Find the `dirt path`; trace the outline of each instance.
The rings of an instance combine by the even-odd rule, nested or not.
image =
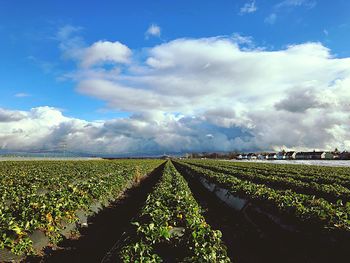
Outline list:
[[[242,239],[239,235],[239,233],[249,232],[249,235],[255,234],[249,226],[243,225],[243,222],[238,214],[224,204],[218,201],[217,197],[200,185],[199,181],[189,177],[184,174],[175,163],[176,168],[178,169],[188,182],[190,188],[196,200],[205,211],[203,214],[208,224],[210,224],[213,228],[221,231],[223,235],[222,239],[227,247],[229,256],[232,262],[239,262],[243,263],[254,262],[258,262],[257,253],[246,253],[246,257],[244,254],[244,244]],[[240,231],[236,230],[240,227]]]
[[[297,262],[301,263],[340,262],[347,262],[348,258],[344,261],[342,257],[335,251],[331,251],[330,247],[319,243],[317,237],[307,237],[300,234],[291,233],[281,229],[269,220],[256,213],[248,207],[244,213],[235,211],[219,200],[216,196],[201,185],[199,181],[186,175],[182,172],[189,184],[191,190],[196,200],[205,210],[204,215],[207,221],[213,228],[221,231],[223,235],[222,239],[227,247],[229,255],[233,262],[242,263],[278,263],[282,262],[287,263]],[[175,164],[176,168],[181,172],[181,168]]]
[[[147,177],[141,181],[139,185],[127,190],[122,198],[101,211],[88,222],[89,226],[86,228],[80,230],[81,236],[79,239],[75,240],[68,239],[63,241],[59,245],[62,249],[48,252],[50,253],[44,258],[37,258],[27,259],[26,262],[100,262],[105,255],[121,237],[123,233],[128,227],[133,217],[136,216],[146,200],[148,194],[159,179],[162,173],[164,167],[164,163],[154,171]]]

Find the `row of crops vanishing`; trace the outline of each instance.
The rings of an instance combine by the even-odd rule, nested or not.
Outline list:
[[[227,251],[221,240],[221,232],[213,229],[207,224],[200,207],[194,198],[184,177],[201,178],[217,187],[228,190],[231,195],[246,201],[252,207],[258,207],[271,213],[286,218],[304,229],[327,233],[335,233],[348,238],[350,233],[349,168],[336,168],[264,164],[223,162],[204,160],[168,161],[162,169],[162,160],[120,160],[116,161],[51,161],[3,162],[0,167],[0,190],[2,194],[0,202],[0,262],[10,254],[27,255],[39,252],[45,246],[58,243],[65,235],[67,238],[76,225],[86,224],[87,216],[97,212],[129,188],[145,174],[149,174],[157,167],[161,166],[157,171],[163,170],[161,178],[151,193],[123,239],[118,242],[117,253],[113,253],[112,261],[136,262],[230,262]],[[44,238],[45,242],[37,241]]]
[[[288,172],[285,168],[283,172],[276,171],[270,166],[270,172],[264,170],[260,170],[253,167],[249,169],[242,169],[239,167],[224,163],[223,164],[193,161],[190,164],[215,171],[231,175],[240,179],[247,180],[259,184],[263,184],[276,189],[285,190],[289,189],[297,193],[312,195],[323,198],[329,201],[334,202],[340,201],[345,202],[350,201],[350,189],[342,185],[335,182],[331,183],[320,183],[315,181],[319,181],[325,176],[321,175],[306,176],[310,181],[305,180],[303,175],[295,175],[289,176]]]
[[[201,214],[201,209],[195,200],[184,178],[177,171],[171,162],[167,162],[162,176],[160,181],[155,187],[153,192],[149,195],[145,204],[136,221],[132,223],[134,226],[133,232],[129,233],[119,247],[117,255],[118,261],[127,262],[168,262],[169,259],[172,262],[230,262],[226,249],[221,240],[221,232],[212,229],[206,222],[204,218]]]
[[[65,235],[69,235],[76,225],[86,224],[87,217],[97,212],[102,208],[118,198],[124,191],[160,165],[164,161],[156,160],[129,160],[107,161],[44,161],[2,162],[0,168],[0,250],[1,262],[10,259],[15,255],[26,255],[39,253],[41,248],[49,244],[57,244]]]
[[[292,219],[306,229],[315,229],[327,231],[334,231],[348,234],[350,230],[350,213],[349,190],[348,186],[350,170],[349,168],[339,168],[315,167],[304,166],[238,163],[222,162],[202,160],[189,160],[175,163],[178,168],[185,173],[197,177],[201,177],[226,189],[233,195],[248,200],[261,207],[267,208],[281,215]],[[335,179],[337,183],[333,183],[325,184],[317,181],[328,180],[330,181]],[[310,177],[310,182],[304,179]]]
[[[334,167],[320,166],[310,165],[282,164],[264,163],[260,163],[228,162],[223,162],[220,166],[227,166],[238,171],[247,170],[255,170],[262,174],[273,175],[278,175],[290,178],[294,178],[304,182],[315,182],[321,184],[338,184],[349,188],[350,186],[349,167]],[[206,160],[206,162],[212,163],[212,160]]]

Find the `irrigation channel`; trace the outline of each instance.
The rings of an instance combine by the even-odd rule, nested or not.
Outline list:
[[[151,191],[161,176],[164,168],[164,162],[150,174],[142,179],[139,184],[125,191],[122,197],[114,202],[94,216],[88,221],[88,227],[80,229],[80,236],[76,239],[66,239],[59,244],[59,249],[50,249],[46,251],[44,257],[27,258],[25,262],[55,262],[59,263],[66,262],[100,262],[117,241],[120,240],[123,234],[130,226],[130,222],[135,215],[139,212],[146,200],[147,196]]]
[[[324,263],[334,262],[341,263],[349,262],[349,252],[345,244],[332,244],[330,240],[325,241],[325,239],[317,234],[307,233],[297,233],[283,229],[264,215],[258,213],[248,205],[240,211],[236,211],[220,200],[216,195],[205,188],[198,179],[189,176],[182,170],[180,165],[174,162],[176,169],[185,177],[196,200],[204,210],[204,216],[206,220],[213,228],[221,231],[223,241],[227,247],[229,256],[233,262],[242,263],[278,263],[282,262],[287,263],[297,262],[302,263]],[[336,246],[342,246],[341,248]]]

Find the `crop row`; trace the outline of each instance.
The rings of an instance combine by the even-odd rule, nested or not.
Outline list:
[[[0,205],[0,251],[2,255],[11,253],[28,255],[35,252],[35,240],[33,233],[38,237],[38,232],[53,245],[62,239],[62,235],[66,235],[79,222],[85,224],[87,216],[96,212],[111,201],[116,199],[124,190],[132,185],[134,181],[147,174],[160,165],[161,161],[144,160],[104,161],[48,161],[2,162],[0,168],[0,190],[1,194]]]
[[[253,169],[239,170],[233,168],[233,167],[223,165],[222,162],[216,162],[211,164],[204,162],[197,161],[195,162],[188,162],[188,163],[196,166],[231,175],[240,179],[249,181],[254,183],[266,185],[275,189],[286,190],[290,189],[295,192],[303,194],[314,195],[317,197],[321,197],[331,202],[336,202],[339,200],[346,202],[350,201],[350,190],[347,188],[337,184],[324,184],[313,182],[304,182],[300,180],[293,178],[285,176],[278,176],[273,173],[262,173],[261,171]]]
[[[283,164],[266,163],[244,162],[222,162],[222,165],[233,168],[239,170],[251,170],[253,169],[262,173],[268,174],[272,173],[277,176],[285,176],[304,181],[308,182],[312,181],[320,183],[324,183],[329,184],[336,183],[345,187],[350,188],[350,180],[349,176],[350,172],[350,167],[331,167],[311,165]],[[212,163],[216,161],[210,160],[204,160],[208,163]]]
[[[171,262],[186,262],[230,262],[226,252],[226,248],[222,245],[220,232],[216,230],[212,230],[201,214],[201,210],[199,206],[196,202],[185,180],[176,170],[171,162],[167,162],[161,179],[149,196],[136,222],[132,222],[135,227],[135,233],[130,235],[125,241],[119,252],[120,261],[127,262],[166,262],[168,257],[172,260]]]
[[[317,198],[309,195],[296,193],[290,190],[280,190],[274,189],[262,184],[256,184],[252,182],[240,179],[231,175],[214,171],[186,163],[182,162],[175,162],[176,166],[180,168],[183,172],[196,177],[203,177],[212,182],[229,190],[231,194],[248,200],[262,206],[269,207],[280,214],[296,219],[297,223],[303,224],[313,228],[330,230],[331,229],[343,231],[350,231],[350,202],[346,203],[338,202],[334,204],[327,201],[322,198]]]

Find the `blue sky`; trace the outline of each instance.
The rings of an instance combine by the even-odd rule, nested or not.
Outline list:
[[[47,107],[72,121],[77,120],[95,125],[98,119],[105,122],[123,120],[136,129],[135,118],[141,118],[148,126],[157,121],[160,130],[172,125],[178,125],[189,118],[197,118],[203,122],[200,126],[209,128],[203,135],[206,139],[218,138],[217,142],[207,143],[200,139],[194,144],[189,142],[191,137],[187,133],[181,139],[165,143],[167,133],[176,136],[168,130],[159,137],[147,137],[137,134],[121,136],[134,141],[123,148],[126,152],[144,151],[142,147],[134,147],[136,142],[143,144],[144,140],[151,141],[155,151],[165,151],[184,141],[189,144],[183,148],[175,147],[177,152],[206,149],[221,150],[215,146],[222,141],[222,150],[239,149],[272,149],[286,147],[314,148],[335,145],[346,148],[348,144],[337,143],[335,130],[339,132],[339,120],[333,120],[331,127],[323,127],[326,134],[320,134],[320,143],[307,141],[299,136],[285,144],[280,141],[273,142],[269,140],[264,144],[257,143],[258,135],[255,131],[259,118],[241,110],[233,109],[234,113],[227,113],[235,102],[238,108],[245,108],[235,100],[222,102],[225,109],[208,102],[210,98],[221,100],[240,85],[237,78],[229,80],[237,86],[227,87],[219,98],[205,92],[212,87],[194,89],[208,98],[205,103],[196,96],[189,103],[194,105],[185,107],[180,94],[173,94],[169,103],[159,92],[172,94],[177,88],[176,84],[163,88],[154,88],[169,82],[149,82],[154,76],[167,74],[170,80],[186,79],[190,90],[194,84],[193,75],[199,73],[186,71],[190,66],[185,64],[191,59],[197,60],[206,59],[205,66],[212,68],[216,61],[215,51],[225,50],[226,44],[230,43],[239,47],[238,57],[258,53],[264,58],[282,52],[287,52],[292,45],[302,47],[296,51],[298,55],[311,54],[316,50],[325,61],[325,66],[340,59],[342,63],[336,73],[324,81],[335,84],[337,80],[347,80],[346,70],[350,51],[350,2],[343,0],[332,1],[306,0],[249,1],[244,0],[218,1],[113,1],[31,1],[3,0],[0,5],[0,107],[6,116],[18,113],[33,116],[32,109]],[[214,49],[207,49],[214,56],[204,58],[202,54],[184,61],[175,61],[178,65],[165,71],[153,63],[148,59],[169,59],[164,54],[171,54],[196,45],[208,45]],[[272,81],[261,79],[262,84],[254,83],[274,96],[274,101],[260,100],[262,93],[249,93],[243,98],[236,98],[240,102],[255,102],[261,110],[270,109],[285,99],[298,95],[287,89],[281,94],[265,83]],[[133,90],[154,91],[149,98],[160,98],[164,105],[149,103],[141,108],[140,97],[131,102],[110,96],[105,89],[113,90],[113,96],[121,92],[133,97]],[[307,103],[314,105],[314,87],[310,89],[310,81],[321,81],[322,72],[330,69],[324,68],[309,79],[299,80],[298,75],[292,79],[306,97]],[[22,141],[13,134],[5,133],[2,138],[2,149],[13,148],[9,137]],[[122,47],[130,53],[126,62],[110,57]],[[92,52],[101,52],[101,48],[87,50],[96,43],[119,43],[110,47],[103,46],[103,55]],[[225,75],[212,74],[213,87],[220,87]],[[54,147],[49,141],[45,145],[27,142],[27,149]],[[217,120],[208,121],[208,112],[217,112],[218,119],[223,117],[225,124],[219,124]],[[131,89],[121,89],[104,85],[112,79],[114,85],[123,85]],[[89,53],[95,60],[87,67],[82,66],[87,57]],[[328,94],[335,88],[328,83],[323,91]],[[61,119],[49,127],[48,132],[63,123]],[[264,74],[255,69],[250,73],[252,78]],[[312,118],[316,113],[308,109],[305,116]],[[282,69],[274,74],[288,74],[288,69]],[[23,124],[6,122],[7,128]],[[280,67],[284,62],[270,62],[276,67]],[[103,76],[95,76],[102,70],[109,71]],[[66,133],[61,139],[69,142]],[[42,138],[53,137],[46,132]],[[343,141],[348,138],[348,134],[342,134]],[[120,131],[116,128],[115,136],[119,137]],[[213,130],[213,125],[217,127],[217,135]],[[316,124],[314,119],[308,127]],[[243,123],[251,121],[250,127]],[[121,77],[116,80],[112,77],[117,75]],[[343,109],[337,116],[345,114]],[[185,123],[187,128],[195,127]],[[32,137],[29,130],[26,137]],[[92,148],[79,150],[93,151]],[[112,73],[113,68],[119,73]],[[324,105],[317,100],[317,105]],[[312,42],[314,46],[306,45]],[[329,134],[331,128],[334,132]]]

